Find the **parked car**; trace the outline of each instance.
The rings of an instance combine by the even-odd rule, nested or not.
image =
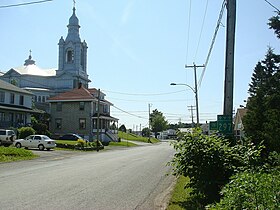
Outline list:
[[[12,130],[0,129],[0,146],[4,145],[5,146],[11,146],[9,145],[13,144],[14,140],[16,139],[16,135],[14,131]]]
[[[15,140],[14,145],[18,148],[24,147],[27,148],[37,148],[40,150],[44,150],[45,148],[48,150],[52,149],[52,148],[56,147],[56,145],[55,140],[50,139],[48,136],[44,135],[31,135],[23,139],[19,139]]]
[[[71,140],[78,141],[76,140],[81,139],[86,140],[77,134],[66,134],[62,136],[58,139],[61,140]]]

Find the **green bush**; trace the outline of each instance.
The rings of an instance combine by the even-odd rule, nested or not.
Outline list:
[[[273,210],[280,209],[280,170],[275,170],[270,173],[260,172],[245,172],[239,173],[233,176],[230,183],[225,186],[221,192],[223,196],[220,202],[214,205],[210,206],[210,210],[235,209],[255,209],[264,210],[268,209]]]
[[[19,135],[18,133],[18,138],[22,139],[30,135],[34,135],[35,134],[35,130],[33,128],[29,127],[23,127],[18,129]]]
[[[175,175],[182,175],[191,179],[187,186],[193,189],[192,194],[201,199],[200,202],[206,205],[220,199],[220,195],[219,193],[223,186],[228,183],[230,177],[238,171],[242,171],[253,168],[259,164],[261,150],[254,147],[253,145],[249,144],[245,146],[241,145],[231,146],[228,140],[216,135],[209,136],[204,134],[199,130],[192,133],[179,135],[180,140],[173,143],[176,152],[170,164],[173,166],[173,171]]]

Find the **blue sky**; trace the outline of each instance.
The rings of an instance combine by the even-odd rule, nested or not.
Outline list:
[[[192,65],[194,61],[198,65],[204,64],[214,32],[223,0],[117,0],[85,0],[81,1],[76,0],[76,13],[81,25],[80,32],[81,39],[86,41],[88,45],[88,72],[91,82],[90,87],[100,88],[106,95],[107,100],[111,101],[118,109],[112,107],[111,112],[113,116],[119,118],[119,123],[138,130],[148,125],[148,104],[152,104],[150,110],[159,109],[170,123],[191,122],[191,114],[187,106],[195,105],[194,93],[184,86],[170,86],[171,82],[188,84],[194,88],[194,79],[193,70],[184,68],[185,64]],[[72,13],[73,1],[54,0],[50,2],[25,6],[0,9],[1,38],[0,71],[7,71],[11,68],[22,65],[27,58],[31,49],[33,58],[38,66],[42,68],[58,68],[58,42],[61,36],[66,37],[68,20]],[[253,70],[257,62],[263,59],[269,46],[273,47],[276,53],[280,53],[280,41],[268,27],[267,23],[269,18],[275,14],[275,9],[263,0],[237,0],[236,42],[235,51],[234,108],[238,108],[248,96],[247,92]],[[218,33],[214,47],[199,90],[199,100],[200,122],[203,123],[215,120],[217,115],[223,113],[223,101],[225,42],[226,27],[221,26]],[[26,2],[14,0],[2,0],[0,6]],[[280,2],[276,0],[269,1],[280,9]],[[226,25],[226,10],[221,23]],[[197,72],[199,80],[203,68],[199,68]],[[131,114],[124,113],[120,109]]]

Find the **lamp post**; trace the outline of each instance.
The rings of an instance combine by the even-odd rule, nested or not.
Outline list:
[[[196,110],[197,126],[195,127],[199,127],[199,116],[198,101],[198,95],[197,88],[194,89],[194,88],[187,84],[181,83],[172,83],[169,85],[181,85],[185,86],[189,88],[194,92],[196,101]]]

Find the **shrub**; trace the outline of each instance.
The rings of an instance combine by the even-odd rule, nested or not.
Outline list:
[[[280,174],[279,170],[275,170],[270,173],[260,172],[245,172],[239,173],[235,175],[231,178],[231,182],[225,186],[221,192],[223,196],[220,202],[214,205],[210,206],[210,210],[219,209],[257,209],[262,210],[269,209],[273,210],[280,209]]]
[[[193,189],[192,194],[195,195],[201,199],[200,203],[208,204],[219,200],[220,196],[219,192],[226,183],[228,183],[230,177],[238,171],[243,171],[254,167],[259,164],[261,150],[256,148],[250,144],[243,146],[241,145],[231,146],[229,141],[216,135],[209,136],[207,135],[203,135],[199,129],[192,134],[180,134],[180,141],[172,143],[177,151],[170,163],[173,167],[173,171],[175,175],[182,175],[190,178],[190,183],[186,186]]]
[[[19,132],[18,137],[19,138],[23,139],[24,138],[30,135],[34,135],[35,134],[35,130],[33,128],[29,127],[21,127],[23,128],[19,128],[18,131]]]

